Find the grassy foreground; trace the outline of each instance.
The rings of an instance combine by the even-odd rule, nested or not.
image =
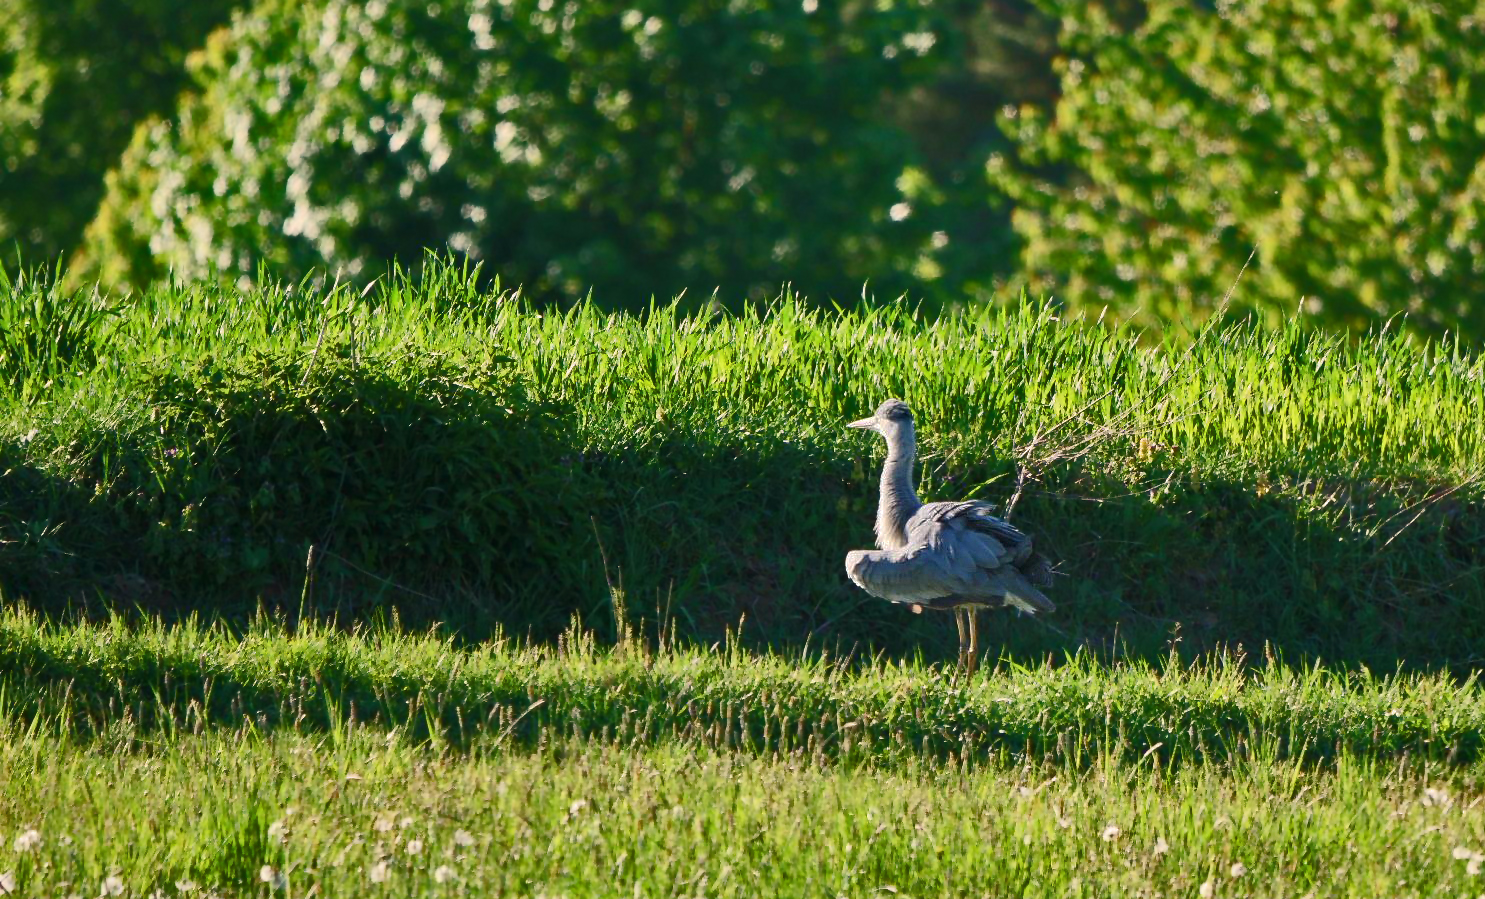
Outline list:
[[[576,612],[592,628],[669,629],[709,644],[747,616],[742,638],[754,644],[874,646],[897,654],[952,645],[945,616],[917,616],[867,599],[840,572],[844,550],[869,543],[879,445],[841,427],[892,394],[916,408],[926,446],[920,486],[929,497],[973,495],[1008,505],[1060,565],[1056,620],[994,627],[991,639],[1024,655],[1119,643],[1154,658],[1177,633],[1185,650],[1239,642],[1337,663],[1471,669],[1485,640],[1485,361],[1457,342],[1421,344],[1389,331],[1355,343],[1293,324],[1277,333],[1233,323],[1167,341],[1025,305],[925,322],[900,303],[850,313],[818,312],[794,297],[737,317],[685,318],[662,306],[646,317],[607,316],[589,305],[539,312],[508,293],[481,289],[474,273],[430,262],[416,279],[394,274],[360,291],[303,284],[238,291],[209,284],[167,285],[112,303],[62,291],[44,277],[0,284],[0,588],[52,611],[125,608],[244,621],[260,603],[349,622],[398,611],[408,624],[444,623],[465,640],[506,632],[555,638]]]
[[[1162,774],[1148,766],[1101,764],[1080,773],[1044,767],[966,768],[929,761],[913,772],[819,767],[800,757],[758,758],[675,744],[634,749],[596,740],[552,740],[531,753],[493,747],[464,757],[361,728],[334,739],[288,732],[268,740],[248,729],[166,740],[137,753],[55,744],[12,733],[0,742],[0,816],[12,824],[0,832],[0,876],[22,895],[263,895],[738,896],[1303,896],[1424,897],[1474,895],[1484,846],[1476,778],[1351,760],[1324,774],[1264,761]]]
[[[554,647],[494,643],[466,651],[434,636],[290,629],[262,618],[245,635],[191,627],[61,626],[11,611],[0,623],[0,888],[25,896],[109,895],[954,896],[1407,896],[1474,895],[1485,858],[1481,745],[1485,706],[1479,687],[1440,675],[1376,677],[1215,658],[1197,666],[1075,659],[1060,665],[1003,666],[964,683],[922,664],[759,657],[739,649],[595,647],[591,635],[571,634]]]

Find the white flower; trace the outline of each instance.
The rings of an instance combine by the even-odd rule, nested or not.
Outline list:
[[[889,212],[889,217],[893,222],[902,221],[908,218],[912,212],[912,208],[910,204],[906,202],[899,202],[890,207]]]
[[[175,886],[177,891],[184,894],[196,892],[199,888],[198,884],[188,879],[175,881]]]
[[[409,855],[417,855],[421,853],[424,847],[422,841],[418,839],[413,839],[408,841],[405,847],[405,852]]]
[[[453,835],[453,839],[456,845],[467,848],[474,845],[475,841],[472,835],[462,829],[456,829]]]
[[[378,818],[374,823],[374,829],[379,832],[388,832],[392,830],[395,825],[394,819],[389,816],[384,816]]]
[[[1159,855],[1166,854],[1169,850],[1169,845],[1163,836],[1158,836],[1154,846],[1154,854]]]
[[[1248,869],[1246,867],[1242,862],[1236,862],[1231,865],[1229,873],[1232,878],[1239,878],[1245,875]]]
[[[447,865],[439,865],[433,872],[433,877],[436,883],[445,883],[455,878],[455,873],[454,869]]]
[[[280,890],[287,889],[287,878],[285,873],[277,870],[273,867],[269,865],[264,865],[260,868],[259,879],[262,883],[270,884],[273,889]]]
[[[29,852],[39,848],[41,841],[41,836],[38,830],[33,828],[23,832],[16,837],[13,843],[13,848],[15,852],[20,853]]]
[[[123,894],[124,890],[124,884],[121,878],[116,875],[110,875],[101,882],[100,893],[104,896],[118,896]]]
[[[286,842],[287,836],[287,827],[283,820],[278,820],[271,823],[267,829],[267,835],[270,841],[281,843]]]
[[[1122,831],[1116,824],[1110,823],[1102,831],[1101,836],[1104,842],[1111,842],[1118,838]]]
[[[372,883],[379,884],[385,883],[388,879],[390,875],[390,868],[388,864],[384,859],[375,863],[369,870],[369,876]]]

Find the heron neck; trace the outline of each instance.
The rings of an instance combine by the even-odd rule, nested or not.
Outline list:
[[[879,546],[889,549],[901,547],[907,543],[905,527],[908,520],[922,506],[911,484],[915,453],[915,442],[910,435],[896,440],[889,440],[888,455],[881,474],[879,503],[875,528]]]

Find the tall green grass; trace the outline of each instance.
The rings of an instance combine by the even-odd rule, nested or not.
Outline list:
[[[1389,330],[1355,342],[1292,322],[1279,332],[1231,322],[1176,340],[1104,323],[1059,320],[1052,307],[1022,303],[928,322],[899,302],[852,312],[820,311],[791,296],[739,316],[684,317],[662,304],[643,317],[609,316],[588,305],[536,311],[506,291],[483,292],[469,269],[428,265],[416,281],[392,274],[362,292],[303,284],[240,292],[211,285],[164,285],[106,307],[37,278],[4,286],[16,315],[0,365],[0,567],[7,592],[53,610],[140,607],[169,614],[197,611],[243,620],[260,601],[348,622],[397,609],[408,623],[444,622],[469,639],[496,629],[554,637],[573,615],[616,634],[617,595],[627,624],[712,641],[741,622],[744,641],[936,650],[947,642],[944,621],[871,602],[840,574],[844,550],[868,544],[879,446],[841,426],[891,395],[907,399],[920,419],[922,493],[1006,502],[1060,564],[1057,618],[1043,623],[999,619],[1002,644],[1032,655],[1091,643],[1159,655],[1174,637],[1187,649],[1239,642],[1347,663],[1474,666],[1485,630],[1476,611],[1485,595],[1485,362],[1455,340],[1424,344]]]

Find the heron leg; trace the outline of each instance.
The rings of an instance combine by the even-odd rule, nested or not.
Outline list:
[[[953,611],[959,638],[958,655],[958,666],[961,668],[965,666],[967,653],[968,637],[962,608],[956,607]]]
[[[969,641],[969,652],[968,671],[971,676],[977,671],[979,657],[979,645],[977,623],[979,615],[979,608],[971,606],[967,609]]]

